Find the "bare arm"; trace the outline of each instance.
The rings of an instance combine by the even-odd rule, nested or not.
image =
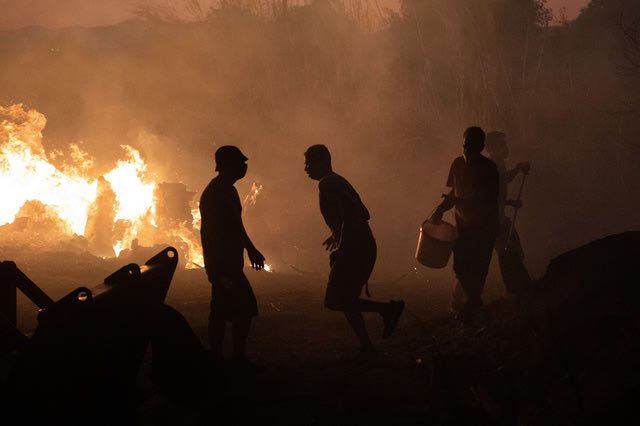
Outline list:
[[[344,222],[343,202],[340,196],[340,187],[335,182],[329,181],[322,181],[319,186],[320,209],[325,222],[331,231],[331,235],[323,243],[327,250],[334,250],[338,248],[342,241],[342,237]]]
[[[243,224],[241,216],[240,219],[239,217],[242,240],[242,243],[247,252],[251,265],[252,269],[260,270],[264,268],[264,264],[265,258],[256,248],[250,239]]]
[[[454,192],[454,188],[447,194],[443,194],[444,199],[436,209],[436,210],[431,216],[431,217],[427,220],[434,223],[438,222],[442,220],[443,213],[451,209],[460,200],[455,197]]]
[[[342,237],[344,222],[344,213],[338,198],[330,194],[323,194],[322,201],[322,210],[324,219],[331,231],[331,236],[326,239],[323,243],[327,250],[333,250],[338,248],[342,241]]]

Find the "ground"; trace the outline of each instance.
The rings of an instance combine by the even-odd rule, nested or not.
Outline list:
[[[364,364],[351,362],[358,350],[357,342],[341,314],[323,308],[325,277],[321,274],[246,272],[257,296],[260,314],[254,321],[248,345],[248,357],[266,369],[257,378],[233,379],[226,392],[222,406],[215,401],[195,407],[173,402],[155,389],[145,377],[147,365],[141,373],[142,403],[138,412],[138,423],[145,425],[176,424],[209,424],[215,422],[222,411],[234,419],[247,418],[269,424],[422,424],[433,415],[430,395],[433,390],[433,355],[451,342],[457,342],[476,331],[465,330],[450,316],[449,306],[454,279],[450,269],[431,272],[419,269],[385,282],[371,281],[370,288],[374,300],[405,299],[406,308],[395,334],[390,339],[382,340],[382,319],[375,313],[364,314],[368,329],[380,355],[377,360]],[[42,258],[40,263],[17,262],[19,267],[55,300],[78,286],[91,287],[120,266],[122,262],[96,260],[93,265],[73,260],[68,256],[54,267],[42,268],[52,259]],[[186,270],[178,267],[165,302],[182,312],[205,347],[210,292],[203,270]],[[23,298],[19,298],[19,327],[28,334],[37,327],[35,307]],[[502,291],[499,281],[491,281],[488,286],[486,299],[499,298]]]

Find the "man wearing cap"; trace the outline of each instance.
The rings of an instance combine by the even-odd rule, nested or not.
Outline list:
[[[376,243],[368,224],[369,213],[355,190],[345,178],[333,172],[329,150],[323,145],[313,145],[305,153],[305,170],[310,178],[319,181],[320,210],[325,221],[331,231],[331,236],[323,243],[330,252],[330,263],[331,269],[325,296],[325,306],[330,309],[343,312],[349,324],[354,331],[362,347],[356,360],[365,361],[375,357],[376,353],[366,330],[362,312],[376,312],[383,318],[383,338],[389,337],[393,332],[404,308],[404,301],[377,302],[360,298],[362,288],[366,286],[376,260]]]
[[[233,360],[241,368],[255,369],[254,365],[245,358],[245,345],[249,332],[252,318],[257,315],[257,302],[249,282],[243,272],[244,260],[244,251],[246,248],[252,268],[259,270],[264,268],[264,257],[255,247],[247,235],[241,218],[242,206],[234,183],[245,176],[247,169],[247,158],[236,146],[222,146],[215,153],[217,175],[204,190],[200,200],[201,226],[201,237],[205,267],[212,291],[208,332],[212,351],[221,356],[226,323],[232,322]]]
[[[453,268],[458,282],[456,293],[461,288],[465,299],[457,316],[465,324],[472,322],[482,303],[481,296],[484,286],[499,225],[498,206],[499,176],[495,163],[481,154],[485,143],[485,132],[479,127],[468,127],[464,133],[463,156],[458,157],[452,162],[446,186],[453,188],[429,219],[433,223],[439,222],[444,212],[455,206],[455,218],[459,236],[453,248],[454,260]]]

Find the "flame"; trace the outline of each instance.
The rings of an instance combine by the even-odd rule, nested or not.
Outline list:
[[[116,257],[119,257],[120,254],[123,249],[125,248],[122,241],[118,240],[116,243],[113,247]]]
[[[7,108],[0,107],[0,117],[14,117],[19,123],[11,122],[5,119],[0,124],[0,142],[0,186],[3,190],[3,199],[0,208],[0,225],[11,223],[22,206],[29,200],[37,200],[50,207],[65,224],[71,234],[82,235],[86,224],[87,212],[96,195],[96,182],[83,178],[83,171],[86,164],[78,161],[82,156],[75,156],[75,162],[66,164],[65,169],[70,173],[64,173],[49,163],[41,143],[41,132],[47,122],[43,115],[32,110],[27,112],[23,111],[20,105]],[[78,152],[80,148],[76,147],[71,149]]]
[[[47,154],[42,142],[42,131],[46,124],[46,117],[37,111],[27,109],[21,104],[6,107],[0,106],[0,185],[3,189],[3,201],[0,205],[0,225],[13,224],[19,215],[27,215],[46,223],[58,233],[56,238],[77,235],[86,237],[89,242],[89,249],[96,255],[119,256],[123,250],[132,248],[138,238],[143,245],[163,244],[172,237],[183,244],[188,267],[197,267],[198,261],[202,265],[200,247],[189,222],[189,227],[165,230],[158,230],[154,192],[156,188],[155,177],[150,172],[139,151],[127,145],[121,145],[124,151],[124,159],[119,160],[113,169],[101,176],[93,173],[95,160],[77,144],[70,144],[67,152],[55,150]],[[52,220],[56,226],[51,227]]]
[[[116,212],[116,220],[120,219],[131,220],[141,220],[150,214],[149,219],[155,219],[154,202],[154,192],[156,185],[147,175],[147,166],[141,158],[140,153],[132,147],[125,145],[120,145],[127,153],[128,160],[125,161],[119,160],[116,168],[104,175],[105,179],[110,182],[119,203]]]
[[[0,226],[14,224],[19,217],[26,217],[35,222],[33,229],[47,228],[55,241],[74,236],[84,236],[90,252],[101,257],[118,257],[126,250],[136,250],[139,245],[172,244],[181,250],[187,268],[202,268],[204,264],[199,233],[201,220],[198,205],[191,209],[191,216],[179,223],[158,216],[156,203],[157,177],[150,172],[139,151],[128,145],[121,145],[124,155],[110,171],[101,175],[95,172],[95,159],[77,144],[70,144],[66,150],[53,150],[47,153],[42,143],[42,131],[46,124],[45,115],[18,104],[7,107],[0,106],[0,184],[4,197],[0,205]],[[253,183],[251,190],[244,200],[244,205],[254,206],[263,186]],[[17,227],[14,233],[24,239],[22,229]],[[35,233],[27,243],[34,244],[38,237]],[[264,271],[271,272],[272,266],[265,264]]]
[[[257,186],[255,182],[254,182],[250,191],[245,197],[243,203],[243,207],[244,209],[247,205],[252,206],[256,205],[258,195],[261,191],[263,186],[261,185]]]
[[[124,232],[123,238],[114,245],[113,249],[117,256],[124,247],[131,247],[132,241],[141,236],[146,223],[156,228],[154,193],[156,186],[155,182],[151,181],[147,171],[147,166],[142,159],[138,151],[128,145],[120,145],[126,152],[128,159],[118,161],[117,167],[103,176],[110,184],[116,195],[117,205],[115,217],[115,221],[121,220],[129,225]]]
[[[193,228],[200,230],[201,222],[201,214],[199,208],[199,202],[198,202],[196,207],[191,210],[191,214],[193,218],[192,223]]]

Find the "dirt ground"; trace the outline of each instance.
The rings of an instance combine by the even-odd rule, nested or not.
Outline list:
[[[202,374],[213,391],[219,377],[228,377],[228,386],[221,392],[196,392],[181,379],[189,369],[178,368],[180,380],[162,390],[149,379],[151,357],[147,356],[139,372],[137,393],[127,401],[137,401],[135,412],[126,414],[139,425],[277,424],[288,425],[397,425],[430,424],[442,426],[465,425],[565,425],[640,424],[637,402],[640,397],[640,326],[637,258],[640,253],[640,232],[627,232],[597,240],[552,259],[544,275],[519,297],[504,297],[496,265],[492,265],[483,297],[485,304],[473,326],[463,328],[448,312],[455,278],[450,267],[434,271],[418,265],[387,280],[373,276],[369,286],[374,300],[404,299],[407,306],[394,336],[383,341],[381,317],[365,313],[366,324],[380,356],[367,364],[352,362],[359,348],[342,315],[322,308],[326,273],[246,271],[256,293],[260,314],[254,321],[248,344],[248,357],[265,369],[256,377],[238,376],[227,362],[212,376]],[[0,259],[11,259],[55,301],[82,285],[92,289],[113,272],[130,262],[142,264],[160,250],[142,254],[137,258],[107,260],[65,253],[0,252]],[[203,271],[177,268],[165,302],[182,313],[205,348],[210,288]],[[19,298],[18,327],[29,336],[37,327],[37,309],[23,297]],[[190,364],[199,372],[203,364]]]
[[[362,364],[352,362],[358,351],[357,342],[341,314],[322,307],[326,276],[319,274],[284,273],[246,270],[258,300],[259,316],[254,320],[248,344],[248,357],[265,369],[255,378],[232,378],[223,397],[196,407],[174,402],[156,390],[146,377],[147,365],[142,368],[140,382],[142,402],[138,411],[138,424],[147,425],[220,423],[220,416],[225,419],[258,421],[265,424],[424,424],[431,416],[429,395],[433,380],[431,362],[434,353],[449,341],[463,339],[466,332],[448,313],[454,277],[450,268],[439,271],[430,271],[417,265],[417,269],[386,282],[371,281],[370,290],[374,300],[404,299],[407,305],[395,334],[390,339],[382,340],[382,320],[376,313],[364,314],[368,329],[379,352],[378,360]],[[17,265],[55,300],[81,285],[91,287],[122,265],[116,260],[100,261],[90,264],[62,256],[51,268],[42,267],[51,260],[44,257],[38,265],[18,258]],[[186,270],[178,267],[165,302],[181,312],[205,346],[210,294],[210,288],[203,270]],[[21,296],[19,300],[19,328],[28,335],[37,327],[36,308]],[[485,296],[488,300],[500,297],[502,290],[499,282],[490,279]],[[145,259],[135,260],[143,264]]]

